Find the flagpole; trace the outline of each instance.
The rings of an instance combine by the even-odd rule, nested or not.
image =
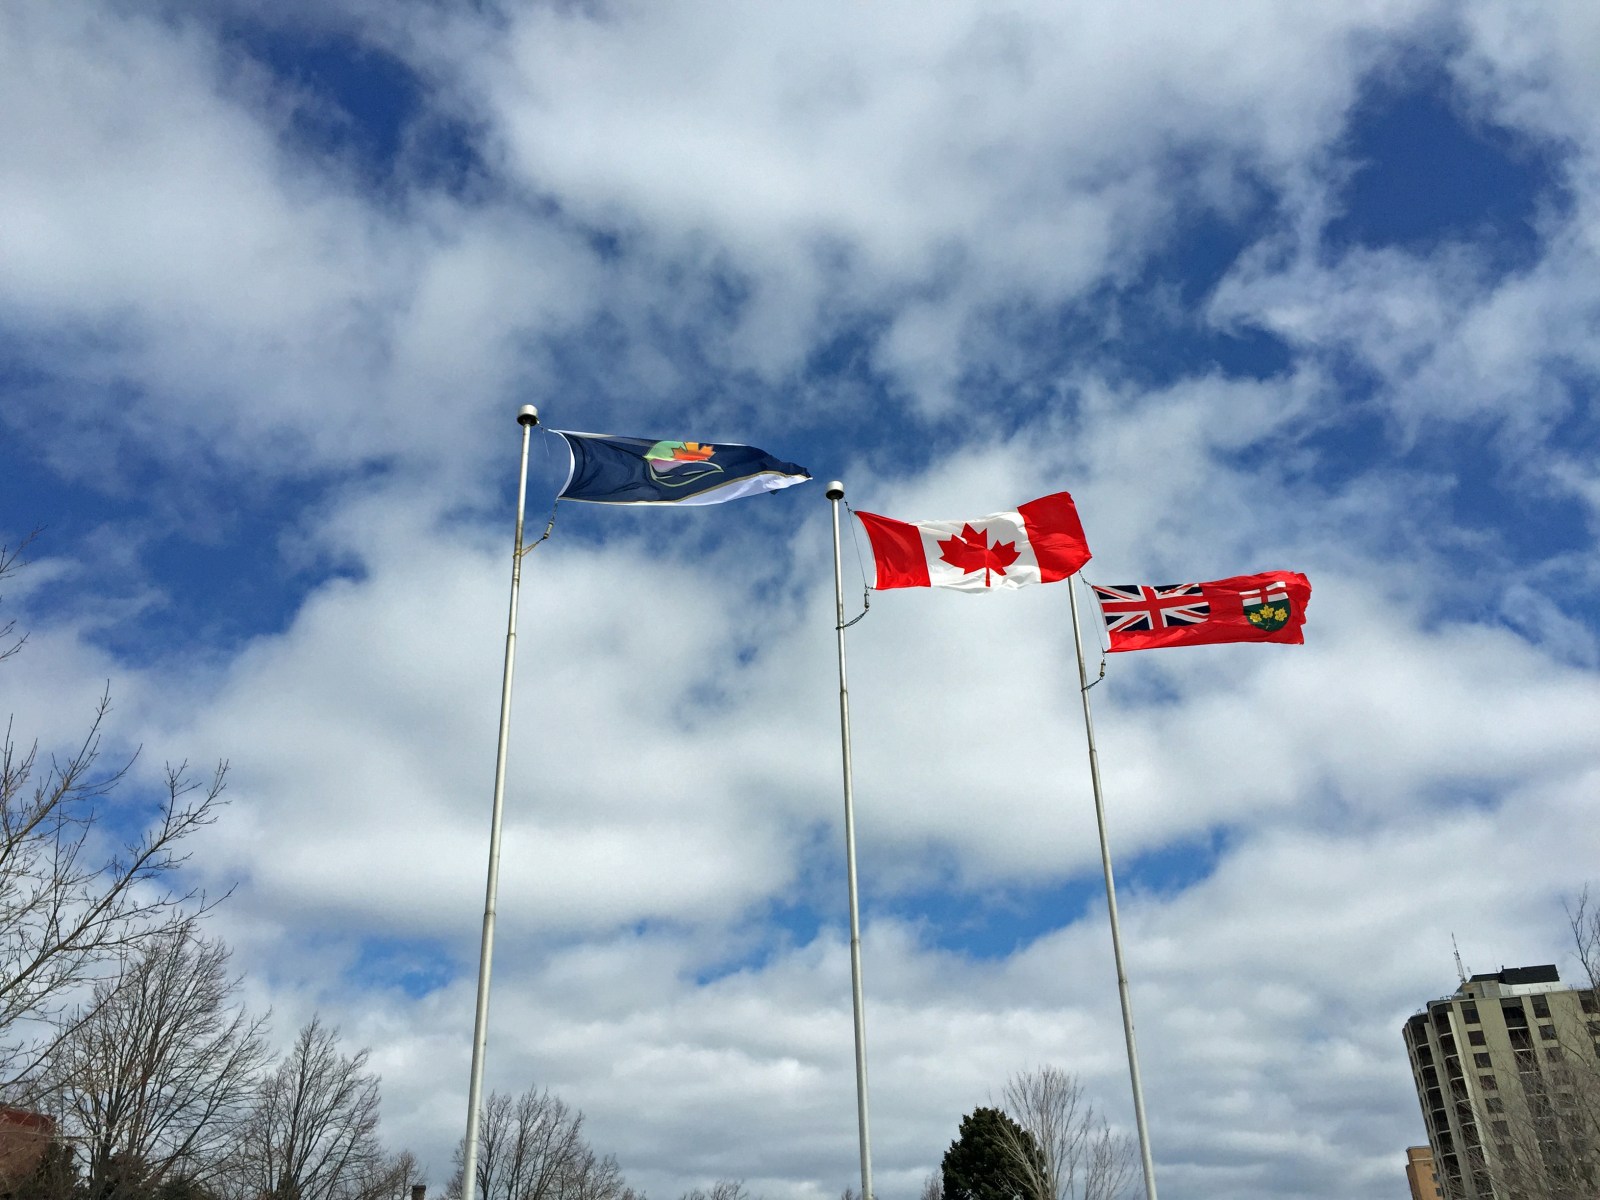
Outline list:
[[[1108,844],[1102,788],[1088,692],[1090,687],[1082,645],[1076,589],[1077,576],[1068,580],[1075,649],[1076,649],[1094,803],[1107,899],[1110,926],[1135,1114],[1147,1200],[1158,1200],[1144,1105],[1128,980],[1124,963],[1112,864]]]
[[[846,494],[843,483],[836,480],[829,483],[825,494],[832,504],[832,515],[836,602],[836,625],[839,671],[839,692],[851,963],[861,1185],[861,1200],[873,1200],[871,1175],[867,1077],[853,799],[853,777],[846,665],[846,647],[840,523],[840,504]]]
[[[526,404],[519,409],[517,420],[522,429],[521,459],[517,494],[515,536],[493,795],[490,842],[478,980],[463,1165],[462,1200],[474,1200],[476,1165],[484,1056],[487,1037],[488,1008],[498,880],[506,762],[509,733],[525,510],[531,428],[539,422],[537,408]]]

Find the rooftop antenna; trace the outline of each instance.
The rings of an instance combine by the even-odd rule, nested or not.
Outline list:
[[[1458,976],[1459,983],[1463,985],[1467,982],[1467,975],[1463,965],[1455,935],[1452,933],[1451,938],[1455,964]]]

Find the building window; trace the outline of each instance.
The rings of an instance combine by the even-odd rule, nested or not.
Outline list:
[[[1463,1004],[1461,1009],[1465,1022],[1471,1024],[1475,1024],[1479,1023],[1479,1016],[1475,1003],[1468,1002]]]
[[[1485,1033],[1481,1030],[1472,1030],[1468,1032],[1469,1039],[1469,1043],[1478,1046],[1486,1045]]]
[[[1493,1121],[1491,1126],[1494,1136],[1502,1140],[1509,1139],[1509,1126],[1507,1121]]]
[[[1490,1074],[1486,1074],[1479,1077],[1479,1083],[1481,1088],[1488,1091],[1497,1090],[1497,1081],[1494,1075]]]
[[[1600,1012],[1600,1001],[1593,990],[1584,990],[1579,993],[1580,1004],[1585,1013],[1595,1013]]]
[[[1542,1039],[1551,1041],[1556,1040],[1557,1034],[1553,1024],[1541,1024],[1539,1027],[1540,1035]]]
[[[1549,1019],[1550,1014],[1548,1000],[1547,996],[1543,995],[1534,995],[1531,999],[1532,1008],[1537,1017]]]
[[[1504,1102],[1500,1097],[1486,1097],[1486,1108],[1489,1113],[1500,1113],[1504,1111]]]
[[[1563,1052],[1561,1046],[1554,1046],[1546,1049],[1546,1056],[1548,1061],[1553,1062],[1559,1062],[1563,1060]]]
[[[1477,1053],[1474,1056],[1475,1067],[1482,1069],[1487,1069],[1491,1067],[1491,1056],[1487,1053]]]

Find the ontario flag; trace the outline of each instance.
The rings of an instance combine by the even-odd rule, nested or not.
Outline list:
[[[1091,558],[1074,502],[1068,493],[1061,492],[1021,505],[1018,509],[968,521],[905,522],[865,512],[854,513],[866,529],[874,554],[877,589],[937,586],[973,591],[1052,582],[1068,578]]]
[[[1170,585],[1092,585],[1104,618],[1111,652],[1184,645],[1196,645],[1235,642],[1271,642],[1301,644],[1304,640],[1302,631],[1312,586],[1304,575],[1291,572],[1272,572],[1207,582]]]

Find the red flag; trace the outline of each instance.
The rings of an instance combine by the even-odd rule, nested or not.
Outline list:
[[[1093,585],[1105,622],[1112,652],[1172,646],[1243,642],[1304,643],[1302,629],[1312,589],[1306,576],[1291,572],[1274,572],[1193,584],[1169,585]]]
[[[1091,557],[1071,495],[1061,492],[1021,505],[1017,511],[995,514],[972,521],[941,521],[910,523],[856,511],[873,545],[877,589],[937,586],[968,590],[1021,587],[1025,584],[1059,581],[1074,573]]]

